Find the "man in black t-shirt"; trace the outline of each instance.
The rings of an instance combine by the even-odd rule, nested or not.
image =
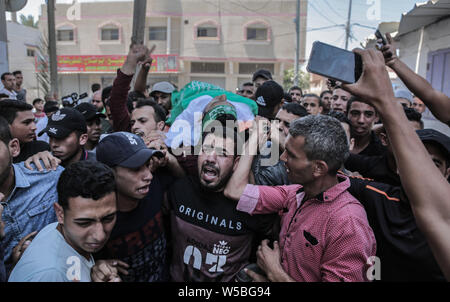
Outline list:
[[[17,138],[20,143],[20,154],[12,160],[16,163],[23,161],[37,153],[43,151],[49,151],[51,147],[46,143],[41,141],[37,141],[35,132],[36,128],[35,118],[33,112],[32,113],[33,106],[22,101],[12,100],[2,100],[0,103],[0,115],[6,119],[10,127],[10,130],[13,138]]]
[[[172,244],[172,259],[170,267],[171,280],[179,282],[184,281],[217,281],[224,282],[233,281],[238,272],[250,263],[250,259],[256,235],[266,235],[272,227],[273,215],[252,216],[236,210],[235,203],[223,195],[223,191],[238,162],[236,137],[230,136],[230,132],[236,136],[237,132],[233,129],[227,133],[227,129],[222,127],[223,133],[219,131],[204,134],[202,149],[197,161],[198,175],[183,178],[174,183],[169,189],[166,207],[170,215],[171,240]]]
[[[143,140],[137,135],[126,132],[117,132],[107,136],[97,144],[97,160],[111,167],[115,174],[117,189],[117,198],[118,210],[116,223],[108,241],[102,251],[95,256],[96,259],[115,259],[124,262],[129,266],[127,275],[121,275],[122,280],[128,282],[147,282],[168,281],[167,242],[163,224],[161,208],[163,200],[163,194],[172,181],[172,177],[157,172],[152,174],[152,162],[153,156],[162,157],[163,153],[159,151],[148,149]]]

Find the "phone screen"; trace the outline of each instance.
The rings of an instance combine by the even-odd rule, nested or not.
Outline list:
[[[355,83],[361,75],[362,71],[362,61],[360,55],[354,53],[340,48],[317,41],[312,44],[313,46],[307,67],[309,72],[318,74],[345,83]]]

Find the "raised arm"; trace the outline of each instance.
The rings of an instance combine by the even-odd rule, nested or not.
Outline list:
[[[394,70],[399,77],[412,93],[422,100],[425,104],[436,117],[437,118],[444,123],[450,125],[450,98],[443,93],[434,89],[428,81],[416,73],[397,57],[395,47],[391,36],[388,32],[386,35],[388,44],[382,47],[383,54],[385,58],[385,64]]]
[[[141,67],[136,79],[134,86],[134,91],[138,91],[147,96],[146,89],[147,78],[153,59],[149,56],[142,62]],[[155,48],[154,44],[151,50],[150,49],[150,54],[152,53]]]
[[[344,85],[344,89],[367,100],[375,107],[381,116],[394,152],[402,184],[411,204],[418,225],[427,238],[434,255],[447,279],[450,280],[450,240],[448,236],[450,232],[450,185],[435,165],[427,151],[412,127],[410,127],[400,104],[394,101],[394,94],[384,63],[383,55],[377,50],[354,50],[363,56],[363,74],[356,84]]]

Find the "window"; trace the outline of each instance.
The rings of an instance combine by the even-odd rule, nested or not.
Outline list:
[[[158,41],[166,41],[167,39],[167,27],[150,27],[149,30],[149,40]]]
[[[267,28],[262,28],[248,27],[247,30],[247,40],[266,41],[268,40],[268,32]]]
[[[274,73],[274,64],[266,63],[239,63],[239,74],[252,74],[256,71],[260,69],[264,69],[269,70],[273,75]]]
[[[104,41],[115,41],[119,40],[119,29],[114,27],[106,27],[101,29],[101,40]]]
[[[35,50],[31,48],[27,48],[27,56],[30,57],[34,57],[35,55]]]
[[[57,41],[74,41],[74,33],[73,29],[61,29],[57,30]]]
[[[197,29],[197,37],[200,38],[217,38],[218,36],[218,32],[217,27],[216,27],[212,25],[205,25],[203,26],[199,26]]]
[[[191,65],[191,73],[225,73],[225,63],[216,63],[196,62],[192,62]]]

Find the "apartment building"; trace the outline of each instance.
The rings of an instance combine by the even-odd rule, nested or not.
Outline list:
[[[168,80],[180,87],[193,80],[206,81],[232,91],[244,82],[251,80],[252,73],[259,68],[269,69],[273,74],[275,80],[282,83],[284,70],[294,67],[296,38],[295,27],[296,0],[273,0],[269,1],[251,0],[147,0],[145,42],[149,47],[155,44],[154,61],[148,80],[149,85],[162,80]],[[128,51],[132,33],[133,1],[125,2],[85,2],[74,5],[64,4],[56,4],[56,25],[60,96],[75,92],[87,92],[92,83],[100,83],[104,86],[112,83],[117,68],[122,64]],[[301,14],[300,61],[304,62],[306,35],[307,0],[301,0]],[[39,23],[41,31],[46,35],[47,29],[46,5],[43,5]]]

